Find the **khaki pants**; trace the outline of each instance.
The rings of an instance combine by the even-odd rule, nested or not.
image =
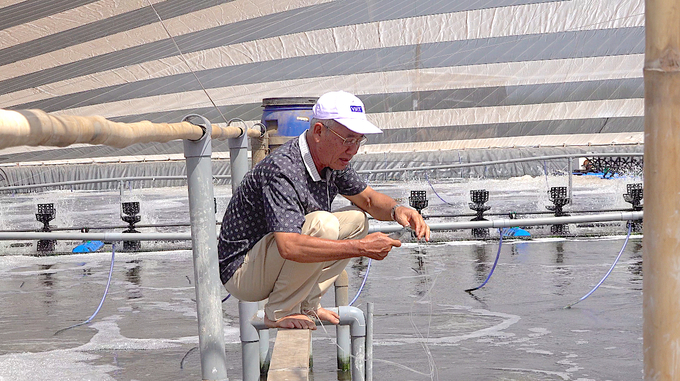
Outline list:
[[[315,310],[320,306],[319,301],[348,263],[350,259],[315,263],[301,263],[284,259],[280,256],[273,233],[269,233],[262,238],[247,254],[242,265],[225,285],[228,292],[240,300],[253,302],[268,299],[265,305],[265,314],[270,320],[274,321],[291,314],[309,310]],[[368,220],[366,214],[357,207],[349,206],[332,213],[319,211],[308,214],[302,229],[302,234],[333,240],[358,239],[365,237],[368,231]]]

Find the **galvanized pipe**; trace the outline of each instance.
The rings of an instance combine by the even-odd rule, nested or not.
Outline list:
[[[62,231],[80,231],[84,228],[91,230],[124,229],[129,225],[112,225],[90,226],[82,225],[84,226],[58,227],[51,227],[51,232]],[[184,223],[168,223],[146,224],[135,224],[135,228],[154,228],[177,227],[186,227],[191,225],[188,221]],[[476,217],[475,213],[465,213],[463,214],[423,214],[424,219],[433,218],[457,218]],[[631,208],[619,209],[614,208],[610,209],[590,210],[570,210],[569,213],[573,215],[577,213],[585,213],[589,214],[596,213],[601,213],[627,211],[631,211]],[[517,212],[518,215],[553,215],[555,212],[547,211],[535,211],[531,212]],[[20,230],[0,230],[0,232],[7,232],[11,233],[18,232],[35,232],[35,229],[24,229]],[[485,213],[484,216],[507,216],[509,213]],[[222,221],[216,221],[216,225],[220,225]],[[374,219],[369,216],[369,221]],[[171,234],[183,234],[181,233],[168,233]],[[186,238],[177,238],[181,240]]]
[[[630,212],[619,212],[585,215],[557,217],[550,217],[519,219],[497,219],[486,221],[467,221],[440,223],[433,223],[429,225],[432,231],[461,229],[484,228],[499,228],[521,226],[533,226],[576,223],[611,221],[624,221],[639,220],[643,218],[643,211],[634,211]],[[165,240],[192,240],[190,233],[139,233],[135,234],[123,233],[84,233],[42,232],[0,232],[0,240],[87,240],[120,241]],[[402,226],[394,224],[386,225],[371,226],[368,232],[379,232],[390,233],[404,230]]]
[[[204,135],[196,141],[184,140],[184,152],[186,159],[194,271],[201,366],[203,380],[228,380],[225,348],[221,294],[222,285],[220,280],[213,198],[211,155],[211,138],[212,128],[208,119],[195,115],[188,116],[183,120],[201,119]]]

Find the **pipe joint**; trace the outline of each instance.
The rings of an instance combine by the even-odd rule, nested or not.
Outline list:
[[[352,337],[366,337],[366,325],[365,318],[364,314],[362,310],[356,307],[348,306],[340,306],[336,308],[330,308],[330,310],[335,310],[338,314],[340,318],[340,325],[350,325],[350,333]]]
[[[203,134],[198,140],[184,140],[184,154],[185,158],[198,157],[211,157],[212,153],[211,134],[212,136],[212,126],[209,120],[200,115],[195,114],[191,114],[183,117],[183,122],[188,122],[196,125],[202,128]],[[190,121],[194,119],[199,117],[202,123],[196,123]]]
[[[239,301],[238,305],[239,313],[240,337],[242,343],[248,343],[257,342],[260,340],[258,330],[261,329],[267,329],[264,323],[264,311],[260,310],[258,312],[258,302],[249,302]]]
[[[187,139],[191,141],[197,142],[204,138],[207,134],[209,127],[211,127],[210,122],[204,117],[200,115],[196,114],[189,114],[182,119],[183,122],[187,122],[192,124],[201,128],[202,134],[200,138],[196,139]],[[200,123],[193,122],[192,119],[201,119]]]
[[[259,127],[260,131],[260,138],[264,137],[267,131],[266,128],[266,126],[260,122],[253,124],[253,127]]]

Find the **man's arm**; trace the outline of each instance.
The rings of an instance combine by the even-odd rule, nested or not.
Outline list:
[[[429,241],[430,237],[430,229],[421,216],[416,210],[402,206],[397,206],[398,204],[394,199],[367,186],[363,191],[353,196],[344,196],[357,206],[367,212],[376,219],[384,221],[390,221],[394,220],[403,226],[410,226],[414,231],[419,239],[424,238]]]
[[[309,263],[332,261],[363,256],[378,260],[384,259],[393,247],[401,246],[401,242],[390,238],[386,234],[380,233],[376,233],[370,234],[362,239],[354,240],[330,240],[296,233],[280,232],[276,232],[274,235],[279,252],[282,258],[298,262]]]

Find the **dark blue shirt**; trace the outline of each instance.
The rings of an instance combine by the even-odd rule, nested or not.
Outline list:
[[[339,171],[326,168],[319,174],[313,162],[304,133],[297,139],[292,139],[274,151],[248,172],[232,197],[224,215],[218,240],[218,247],[221,279],[224,284],[230,279],[243,262],[246,254],[255,244],[267,234],[273,232],[285,232],[300,233],[305,220],[305,215],[318,210],[329,211],[333,200],[338,194],[351,196],[359,193],[365,189],[367,185],[351,166]]]

